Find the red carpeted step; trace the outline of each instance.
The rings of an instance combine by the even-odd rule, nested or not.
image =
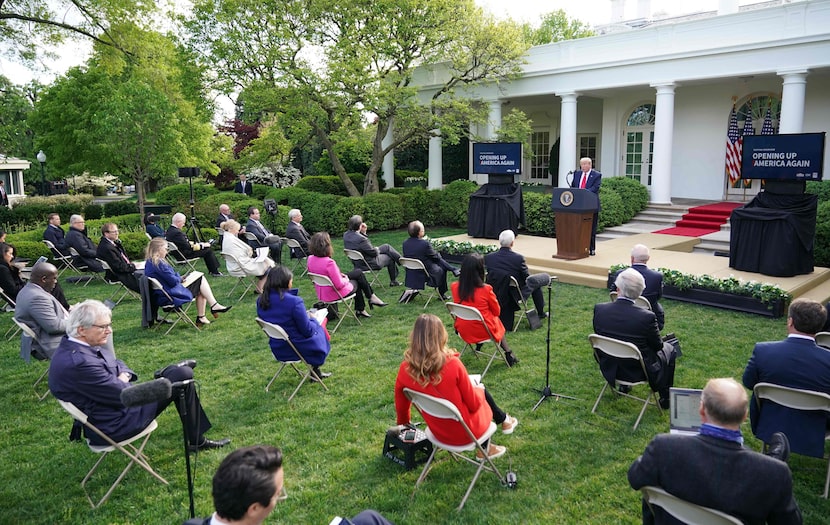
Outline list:
[[[688,228],[674,227],[653,232],[653,233],[675,235],[685,236],[692,237],[699,237],[707,234],[716,232],[717,230],[696,228]]]
[[[726,222],[724,221],[698,220],[700,218],[689,219],[683,219],[676,222],[675,225],[677,227],[681,227],[698,228],[707,229],[720,230],[720,226]]]

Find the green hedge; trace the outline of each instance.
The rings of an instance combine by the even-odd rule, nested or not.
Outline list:
[[[830,200],[819,203],[817,210],[815,239],[814,244],[814,248],[815,266],[830,267]]]
[[[806,193],[809,193],[818,195],[819,203],[827,202],[830,201],[830,180],[817,182],[815,181],[808,181],[806,184]]]
[[[617,194],[621,199],[622,211],[621,222],[617,223],[605,223],[608,227],[623,223],[628,221],[647,206],[649,200],[649,196],[647,188],[637,181],[628,177],[610,177],[603,179],[601,189],[601,194],[610,191]],[[605,202],[601,200],[603,210],[605,207]],[[612,215],[616,216],[618,212],[615,209]]]
[[[535,192],[525,192],[523,195],[526,223],[525,228],[528,234],[543,236],[555,237],[555,225],[554,214],[551,208],[551,194]]]

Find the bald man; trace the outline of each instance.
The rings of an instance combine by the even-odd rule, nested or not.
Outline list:
[[[186,221],[185,215],[181,213],[175,213],[172,218],[170,226],[165,233],[166,240],[175,244],[183,256],[189,259],[199,257],[203,258],[209,272],[213,276],[222,276],[219,270],[219,263],[209,243],[191,243],[182,229]]]
[[[32,270],[29,281],[18,293],[15,311],[15,318],[30,327],[36,334],[37,340],[32,342],[31,355],[38,359],[51,359],[66,331],[66,320],[68,316],[68,310],[51,294],[57,283],[58,270],[55,266],[46,262],[35,264]]]
[[[644,486],[656,486],[684,500],[721,511],[736,517],[748,524],[802,524],[801,514],[793,495],[792,475],[785,461],[790,451],[785,434],[778,433],[766,456],[744,447],[740,428],[747,415],[747,394],[743,387],[732,378],[716,378],[708,381],[703,391],[699,410],[702,424],[699,435],[660,434],[651,441],[641,456],[633,462],[628,472],[628,479],[632,488],[637,490]],[[643,502],[643,524],[660,524],[681,523],[656,506],[654,512]]]

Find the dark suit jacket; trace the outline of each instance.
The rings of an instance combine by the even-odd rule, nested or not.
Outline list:
[[[68,249],[65,244],[65,233],[61,227],[53,227],[52,225],[48,225],[43,234],[43,238],[51,242],[57,249],[63,253],[68,254]]]
[[[378,252],[366,235],[354,230],[348,230],[343,234],[344,248],[359,251],[364,257],[367,263],[372,269],[376,270],[380,269],[377,260]],[[366,270],[365,266],[360,262],[353,261],[354,266],[362,270]]]
[[[632,301],[622,298],[612,302],[596,304],[594,308],[593,326],[595,333],[635,344],[641,352],[649,371],[649,379],[654,389],[659,386],[656,375],[661,367],[661,362],[657,355],[664,346],[657,325],[656,317],[654,313],[634,305]],[[600,369],[607,381],[613,385],[615,378],[634,381],[643,379],[640,365],[632,360],[619,360],[600,353],[599,358]]]
[[[8,195],[4,187],[2,194],[0,194],[0,205],[4,206],[8,206],[9,204]]]
[[[585,189],[598,195],[600,190],[602,174],[592,168],[587,177]],[[580,170],[574,172],[571,184],[571,188],[579,188],[580,183],[583,172]]]
[[[21,279],[19,270],[16,266],[7,264],[5,261],[0,261],[0,287],[10,299],[15,300],[19,292],[25,284]]]
[[[101,271],[100,263],[95,260],[97,256],[97,247],[93,241],[84,233],[74,228],[70,227],[66,234],[65,238],[66,246],[73,248],[78,252],[80,261],[79,262],[87,266],[94,271]]]
[[[232,214],[228,215],[225,215],[220,213],[217,218],[215,226],[216,228],[220,228],[222,223],[234,218]]]
[[[662,273],[649,269],[645,264],[637,263],[630,266],[643,276],[645,281],[645,287],[642,296],[648,300],[658,320],[658,327],[662,330],[664,323],[664,311],[662,305],[658,302],[662,298],[663,282],[663,277]],[[610,288],[611,292],[616,290],[616,285],[612,283]],[[617,279],[615,274],[614,279]]]
[[[245,187],[243,192],[242,184],[239,180],[235,185],[234,190],[235,193],[243,193],[247,195],[252,195],[252,190],[253,186],[250,181],[246,181]]]
[[[524,257],[509,248],[502,247],[497,251],[484,256],[487,273],[487,282],[493,286],[501,308],[500,318],[502,322],[509,330],[513,329],[515,312],[519,309],[519,301],[522,298],[514,296],[514,292],[522,293],[509,286],[509,276],[515,277],[520,288],[524,288],[529,274],[528,268]]]
[[[120,243],[115,244],[108,239],[102,237],[98,245],[97,253],[97,257],[108,264],[113,274],[123,283],[129,288],[135,292],[139,292],[139,286],[138,281],[134,274],[136,270],[135,265],[130,262],[123,247]]]
[[[304,227],[299,223],[289,220],[286,229],[286,237],[296,240],[302,247],[306,255],[308,254],[308,242],[310,239],[310,235]],[[292,256],[299,257],[299,254],[294,254],[292,250]]]
[[[249,219],[245,226],[246,232],[251,233],[256,237],[260,244],[253,247],[262,247],[267,246],[265,240],[268,235],[271,235],[271,232],[267,230],[263,224],[262,228],[261,226],[251,219]]]
[[[743,375],[743,385],[751,389],[759,382],[766,382],[789,387],[816,391],[830,394],[830,351],[816,345],[814,341],[798,337],[789,337],[782,341],[757,343],[750,358]],[[760,415],[757,409],[757,404],[753,395],[750,405],[750,416],[753,433],[764,442],[768,442],[771,435],[777,431],[783,431],[788,437],[792,451],[799,454],[822,457],[824,449],[824,434],[828,418],[825,412],[814,411],[810,412],[792,410],[770,402],[764,402]]]
[[[740,444],[708,436],[697,435],[693,436],[660,434],[651,441],[641,457],[634,461],[628,472],[629,483],[635,490],[647,485],[659,487],[682,499],[719,510],[739,518],[749,525],[802,524],[801,514],[794,499],[791,473],[786,463],[744,448]],[[656,506],[654,517],[644,504],[643,509],[643,524],[672,524],[681,523]]]
[[[181,229],[172,225],[168,227],[165,233],[165,237],[167,241],[174,243],[181,253],[187,258],[201,257],[204,251],[205,250],[194,250],[191,245],[185,233]]]
[[[443,259],[439,253],[435,251],[431,244],[426,239],[410,237],[403,241],[402,249],[404,257],[417,259],[423,262],[428,273],[434,284],[437,285],[441,279],[445,279],[446,271],[452,271],[453,267]],[[405,280],[405,284],[407,288],[416,289],[423,289],[425,285],[425,278],[422,273],[407,270]]]

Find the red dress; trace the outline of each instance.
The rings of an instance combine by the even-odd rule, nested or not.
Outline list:
[[[408,373],[409,364],[404,361],[400,366],[395,386],[395,402],[398,425],[410,422],[411,403],[402,391],[406,388],[451,401],[459,410],[463,419],[478,439],[489,427],[493,417],[492,411],[486,401],[483,388],[473,386],[463,364],[456,353],[446,361],[441,373],[441,382],[437,384],[420,385]],[[426,423],[436,438],[445,443],[453,445],[463,445],[470,442],[469,437],[459,423],[422,414]]]
[[[472,301],[461,301],[458,294],[459,282],[453,282],[450,288],[454,302],[467,306],[477,308],[483,316],[485,323],[496,340],[501,342],[505,334],[505,327],[499,318],[500,306],[491,285],[487,284],[474,290]],[[470,343],[476,343],[489,339],[489,335],[479,322],[456,319],[454,325],[456,330],[464,341]]]

